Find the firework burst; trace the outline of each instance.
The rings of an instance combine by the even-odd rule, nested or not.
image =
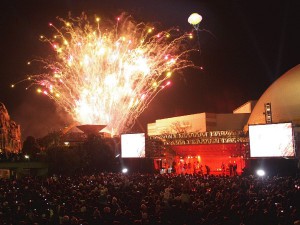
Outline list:
[[[61,29],[49,23],[55,33],[52,39],[42,36],[40,39],[50,44],[56,53],[54,60],[44,59],[38,61],[43,63],[44,73],[30,76],[31,84],[37,85],[37,92],[42,93],[52,99],[69,113],[75,121],[81,124],[105,124],[111,133],[119,134],[131,128],[138,117],[158,93],[170,84],[170,78],[174,72],[194,65],[187,57],[190,50],[185,47],[191,34],[181,34],[175,29],[155,33],[154,27],[143,23],[135,23],[130,16],[118,18],[116,24],[112,26],[97,19],[92,23],[85,14],[77,18],[59,19],[62,24]]]

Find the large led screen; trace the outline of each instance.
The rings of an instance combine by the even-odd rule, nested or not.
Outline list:
[[[293,132],[292,123],[279,123],[277,124],[253,125],[249,125],[249,130],[250,152],[250,157],[295,157],[295,152],[293,138]]]
[[[124,158],[144,158],[145,156],[145,133],[138,133],[134,134],[122,134],[121,137],[121,157]]]

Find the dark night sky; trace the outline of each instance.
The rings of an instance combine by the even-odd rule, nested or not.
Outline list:
[[[208,32],[200,31],[199,36],[201,48],[201,54],[193,54],[194,64],[205,67],[203,71],[191,69],[185,70],[183,75],[174,76],[172,86],[159,94],[142,114],[138,120],[143,128],[149,123],[161,118],[204,112],[229,113],[239,106],[249,100],[257,100],[263,93],[279,76],[299,63],[300,55],[300,0],[285,0],[281,1],[273,0],[256,1],[232,0],[116,0],[5,0],[0,3],[1,8],[0,21],[1,66],[0,71],[0,101],[5,104],[12,119],[21,125],[23,138],[29,135],[39,137],[46,134],[50,131],[59,129],[70,122],[62,111],[56,108],[52,102],[44,96],[39,96],[32,90],[26,91],[22,85],[12,89],[9,85],[18,81],[35,72],[26,65],[27,61],[38,56],[43,56],[47,50],[47,46],[38,40],[40,34],[52,33],[47,24],[56,21],[57,16],[65,18],[70,11],[74,15],[78,15],[83,11],[89,14],[96,14],[102,17],[115,18],[122,12],[129,12],[137,21],[158,22],[165,28],[178,27],[183,31],[190,32],[192,28],[187,21],[188,16],[195,11],[204,17],[199,29],[211,31],[212,35]]]

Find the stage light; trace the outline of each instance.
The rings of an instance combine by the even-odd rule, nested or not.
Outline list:
[[[122,171],[122,173],[127,173],[128,171],[128,169],[127,168],[123,168]]]
[[[24,155],[25,160],[26,159],[29,159],[30,158],[29,155]]]
[[[265,171],[261,169],[258,169],[256,172],[257,175],[261,177],[265,175]]]

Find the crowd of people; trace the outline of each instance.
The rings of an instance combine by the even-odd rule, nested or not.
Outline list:
[[[87,176],[83,175],[71,177],[61,176],[55,176],[41,178],[33,177],[26,177],[18,179],[0,179],[0,224],[7,225],[27,225],[31,224],[40,225],[60,224],[64,225],[79,224],[91,225],[96,224],[122,224],[126,225],[137,224],[171,224],[180,225],[207,224],[254,225],[296,224],[300,222],[300,179],[293,177],[267,177],[261,178],[253,176],[233,176],[190,174],[142,174],[100,173]]]

